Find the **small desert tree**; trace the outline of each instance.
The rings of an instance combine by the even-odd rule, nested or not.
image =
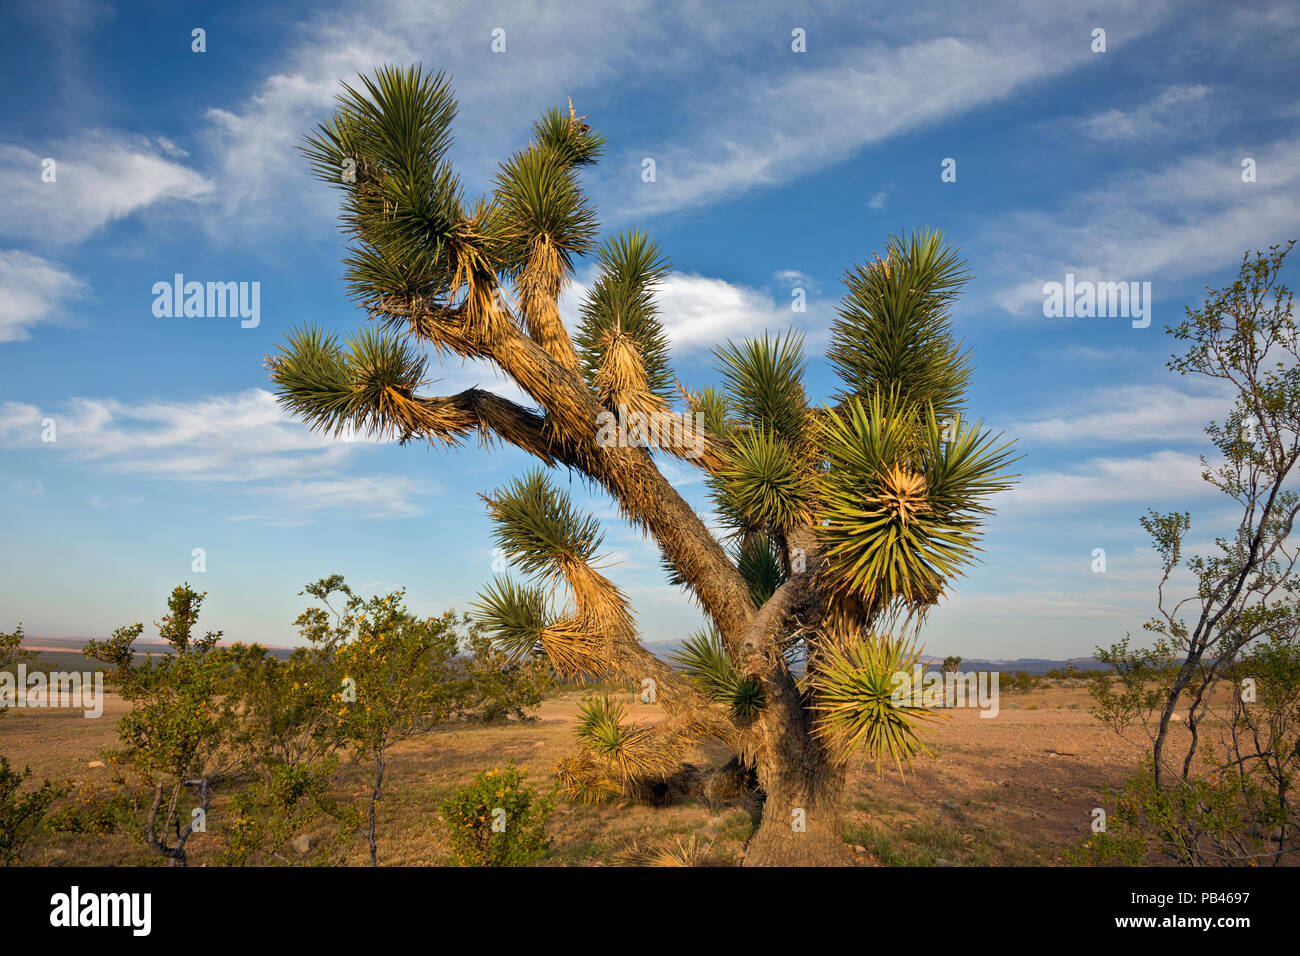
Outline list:
[[[1202,458],[1203,478],[1234,502],[1237,521],[1229,536],[1216,539],[1217,552],[1207,556],[1183,554],[1192,521],[1189,512],[1150,513],[1140,521],[1152,538],[1162,566],[1155,616],[1143,626],[1156,637],[1149,647],[1131,648],[1128,638],[1096,654],[1117,673],[1094,681],[1095,714],[1120,734],[1139,724],[1150,735],[1149,780],[1129,784],[1129,817],[1145,826],[1152,845],[1187,863],[1236,863],[1271,858],[1275,863],[1296,850],[1300,827],[1291,782],[1300,761],[1300,581],[1293,531],[1300,504],[1294,480],[1300,455],[1300,347],[1290,291],[1280,280],[1290,244],[1244,257],[1238,279],[1221,290],[1209,289],[1204,303],[1167,331],[1187,347],[1167,363],[1172,371],[1206,377],[1231,388],[1232,403],[1223,422],[1211,422],[1206,431],[1221,456],[1215,463]],[[1230,690],[1228,711],[1216,715],[1216,689]],[[1193,579],[1184,596],[1175,595],[1183,575]]]
[[[338,574],[308,585],[305,590],[323,605],[307,609],[296,621],[302,635],[331,657],[339,684],[332,694],[331,709],[339,734],[359,757],[370,762],[369,794],[361,830],[367,841],[372,867],[377,865],[377,805],[383,797],[390,751],[397,743],[421,733],[458,712],[465,685],[454,664],[458,646],[457,617],[451,610],[438,617],[418,618],[406,610],[403,591],[362,599]],[[337,610],[330,602],[336,594],[344,601]]]
[[[809,403],[801,338],[790,333],[717,346],[720,387],[678,388],[654,294],[670,265],[642,232],[624,232],[598,245],[596,215],[583,194],[578,174],[600,157],[604,141],[572,110],[551,109],[532,127],[529,144],[501,164],[490,196],[468,203],[447,159],[456,104],[444,76],[386,67],[340,94],[337,109],[306,142],[315,175],[341,190],[343,225],[352,238],[346,273],[354,299],[379,325],[344,340],[313,327],[297,330],[268,362],[281,402],[315,428],[337,433],[353,430],[433,443],[509,442],[550,466],[573,470],[613,498],[625,519],[657,542],[672,580],[687,588],[711,621],[704,671],[677,672],[643,647],[623,592],[596,568],[601,529],[539,470],[516,480],[487,500],[502,546],[533,584],[500,579],[482,596],[481,615],[504,648],[521,657],[540,646],[559,670],[653,682],[668,720],[618,737],[629,750],[604,756],[662,779],[693,743],[711,737],[732,750],[737,773],[755,778],[766,805],[746,857],[750,865],[846,862],[841,833],[841,795],[847,762],[858,745],[880,760],[906,760],[914,750],[914,712],[890,702],[891,675],[915,658],[913,627],[975,553],[990,494],[1008,486],[1009,447],[962,415],[971,359],[949,329],[948,308],[966,277],[960,258],[934,233],[891,238],[884,258],[852,269],[828,354],[843,386],[830,405]],[[512,379],[536,407],[529,408],[477,387],[449,396],[424,395],[427,351],[491,363]],[[727,541],[722,543],[661,472],[655,454],[680,457],[706,476]],[[571,337],[557,302],[581,256],[593,252],[600,269]]]
[[[168,598],[168,612],[157,625],[160,638],[171,648],[168,653],[138,661],[133,644],[144,630],[141,622],[119,628],[106,640],[90,640],[84,653],[114,667],[108,678],[131,709],[118,723],[120,747],[106,755],[113,765],[132,774],[152,793],[142,831],[146,845],[174,865],[187,864],[186,844],[194,832],[206,832],[206,817],[217,780],[237,769],[240,759],[231,742],[237,718],[225,692],[225,667],[215,647],[223,632],[207,632],[201,639],[192,636],[205,594],[193,590],[186,584],[175,588]],[[181,798],[192,790],[196,806],[190,807]]]

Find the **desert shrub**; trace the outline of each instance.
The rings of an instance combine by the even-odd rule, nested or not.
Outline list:
[[[522,721],[535,719],[527,711],[538,706],[555,685],[549,664],[541,659],[529,657],[514,659],[497,648],[491,638],[478,626],[472,626],[466,634],[465,649],[470,653],[464,664],[466,679],[463,707],[466,716],[487,722],[495,722],[513,718]]]
[[[46,780],[37,788],[20,795],[19,790],[31,775],[30,768],[25,768],[21,773],[12,769],[7,759],[0,755],[0,865],[16,865],[28,841],[39,828],[51,804],[67,793],[67,787]]]
[[[423,734],[460,711],[465,686],[457,670],[458,620],[453,610],[436,617],[419,618],[406,609],[403,590],[363,599],[348,586],[341,575],[335,574],[307,586],[303,591],[316,599],[319,606],[309,607],[295,621],[301,633],[319,653],[329,656],[340,683],[331,690],[330,713],[340,739],[358,761],[368,765],[369,790],[362,833],[367,842],[372,866],[377,866],[377,803],[383,798],[386,774],[392,748],[400,741]],[[331,601],[343,602],[337,610]]]
[[[68,800],[50,815],[47,825],[52,832],[100,835],[110,834],[130,827],[140,809],[139,797],[119,782],[101,786],[86,783],[71,793]]]
[[[321,647],[297,648],[286,660],[275,659],[262,646],[238,644],[220,651],[228,670],[228,692],[240,715],[236,742],[250,757],[250,768],[258,772],[267,788],[273,787],[272,774],[301,769],[309,775],[338,751],[344,740],[332,700],[341,683],[333,653]]]
[[[480,772],[470,784],[460,787],[439,806],[448,828],[452,848],[451,861],[456,866],[523,866],[535,864],[550,848],[551,840],[545,833],[545,826],[555,806],[555,794],[539,795],[536,789],[524,782],[525,771],[511,763],[504,771],[496,769]]]
[[[1295,799],[1295,773],[1300,764],[1300,647],[1290,641],[1275,641],[1258,648],[1224,670],[1234,686],[1233,698],[1219,722],[1201,724],[1199,762],[1188,761],[1182,772],[1157,785],[1153,755],[1147,757],[1144,771],[1128,780],[1120,792],[1106,794],[1107,830],[1082,842],[1075,861],[1091,865],[1175,862],[1190,865],[1252,865],[1288,862],[1300,851],[1300,818]],[[1170,666],[1150,666],[1150,660],[1162,661],[1159,651],[1122,654],[1123,647],[1111,651],[1122,663],[1119,692],[1102,682],[1093,690],[1098,703],[1093,713],[1120,732],[1133,723],[1151,724],[1151,712],[1165,703],[1160,679],[1170,680]],[[1152,688],[1139,682],[1147,677],[1156,683]],[[1245,686],[1253,687],[1253,694],[1243,695]]]
[[[1042,678],[1022,670],[1020,671],[999,673],[999,688],[1000,692],[1019,693],[1029,692],[1041,683]]]
[[[220,857],[224,865],[233,866],[291,864],[299,861],[313,865],[338,865],[343,862],[345,845],[354,838],[362,825],[363,815],[359,808],[339,801],[330,794],[329,786],[337,770],[338,758],[331,756],[312,766],[299,766],[283,763],[270,767],[262,778],[235,793],[228,813],[223,816]],[[315,848],[311,852],[288,849],[296,837],[322,820],[329,821],[328,837],[308,844]]]

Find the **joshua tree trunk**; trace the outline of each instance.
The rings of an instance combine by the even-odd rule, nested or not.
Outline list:
[[[782,655],[776,650],[783,623],[798,610],[810,616],[817,614],[809,604],[806,580],[797,577],[784,584],[760,613],[742,651],[752,673],[764,670],[765,708],[745,742],[752,750],[758,782],[765,795],[760,825],[746,848],[745,866],[795,865],[847,865],[852,861],[843,843],[840,807],[846,769],[815,730],[815,716]]]
[[[745,866],[828,866],[851,865],[852,859],[842,837],[841,800],[846,770],[815,756],[802,753],[800,746],[790,750],[781,750],[759,765],[758,778],[766,794],[760,825],[746,847]]]

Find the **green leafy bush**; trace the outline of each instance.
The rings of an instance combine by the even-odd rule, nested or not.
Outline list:
[[[27,843],[40,826],[51,804],[67,793],[67,788],[44,780],[36,790],[20,795],[19,790],[31,774],[30,768],[20,773],[12,769],[7,759],[0,755],[0,865],[15,865]]]
[[[540,796],[534,787],[524,783],[525,771],[512,763],[503,771],[496,769],[480,772],[471,784],[458,788],[439,808],[448,826],[452,848],[451,861],[456,866],[525,866],[535,864],[548,850],[552,842],[545,832],[545,826],[555,806],[555,794]]]

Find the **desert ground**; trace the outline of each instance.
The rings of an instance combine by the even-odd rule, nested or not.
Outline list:
[[[921,759],[903,776],[888,766],[879,777],[873,764],[851,769],[846,794],[845,839],[862,865],[984,866],[1068,863],[1068,854],[1088,832],[1093,808],[1103,804],[1102,787],[1119,785],[1138,765],[1139,749],[1121,741],[1089,714],[1090,699],[1083,681],[1053,681],[1027,692],[1002,695],[1000,714],[982,719],[976,709],[948,709],[944,718],[931,721],[925,739],[933,756]],[[449,848],[436,804],[477,772],[515,761],[539,789],[551,788],[554,763],[573,747],[573,729],[582,691],[568,691],[543,703],[530,722],[449,725],[398,746],[389,768],[389,791],[380,805],[379,861],[381,865],[434,865],[443,862]],[[696,833],[707,850],[699,862],[715,865],[737,865],[752,827],[750,816],[738,806],[714,811],[699,803],[654,807],[616,803],[592,805],[570,803],[561,798],[547,830],[555,842],[545,865],[609,865],[628,844],[667,845]],[[91,765],[116,743],[115,724],[126,705],[110,692],[102,719],[84,719],[78,710],[12,710],[0,720],[0,750],[16,767],[31,766],[35,778],[106,784],[109,770]],[[30,844],[24,862],[30,865],[158,865],[130,834],[99,836],[41,833]],[[214,833],[199,833],[190,840],[190,866],[216,863]],[[631,720],[652,723],[663,715],[657,706],[640,702],[630,691],[621,695]],[[366,781],[359,767],[345,767],[339,777],[340,796],[362,797]],[[369,861],[363,839],[356,839],[347,862],[361,866]],[[693,755],[701,766],[726,759],[720,751]],[[218,797],[208,819],[216,819],[225,804]]]

